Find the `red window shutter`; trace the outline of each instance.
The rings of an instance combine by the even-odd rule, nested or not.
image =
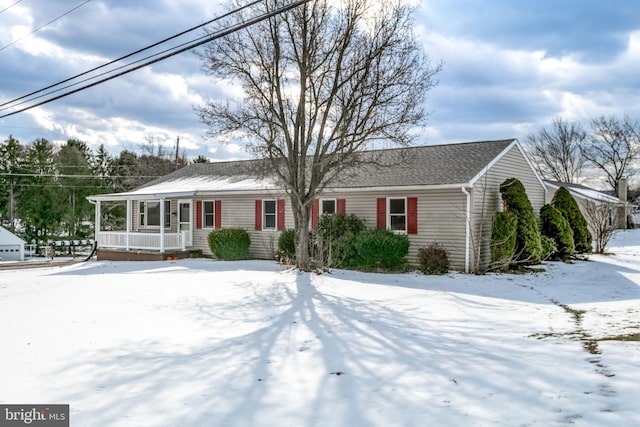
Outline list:
[[[222,213],[221,208],[221,200],[217,200],[213,203],[215,204],[214,211],[214,223],[215,229],[221,229],[221,217]]]
[[[202,226],[203,213],[202,206],[202,202],[203,201],[199,200],[196,203],[196,228],[201,230]]]
[[[255,230],[262,230],[262,200],[255,200]]]
[[[386,198],[378,198],[377,201],[377,228],[386,228]]]
[[[280,231],[284,230],[285,224],[285,200],[283,199],[278,199],[277,202],[277,230]]]
[[[346,214],[346,200],[344,199],[337,199],[337,213],[340,214]]]
[[[314,199],[312,203],[311,214],[311,225],[313,230],[317,229],[317,228],[319,221],[319,201],[318,199]]]
[[[409,197],[407,200],[407,234],[417,234],[418,230],[417,217],[417,198],[413,197]]]

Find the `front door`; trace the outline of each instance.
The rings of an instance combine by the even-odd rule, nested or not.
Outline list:
[[[192,246],[192,214],[191,216],[192,205],[191,201],[180,201],[178,205],[178,232],[184,232],[185,240],[186,238],[185,245],[186,247]]]

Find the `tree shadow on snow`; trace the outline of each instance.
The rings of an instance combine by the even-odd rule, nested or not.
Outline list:
[[[64,367],[65,377],[75,379],[65,400],[71,404],[74,424],[90,426],[139,425],[179,425],[190,426],[331,425],[378,426],[397,425],[399,420],[414,419],[417,426],[430,420],[445,420],[468,402],[497,395],[516,401],[522,408],[546,402],[536,402],[540,387],[553,389],[558,366],[545,362],[546,354],[518,343],[518,338],[491,341],[491,328],[495,326],[495,320],[460,323],[440,321],[394,309],[381,302],[332,296],[322,292],[312,282],[312,275],[285,272],[280,282],[264,284],[247,283],[252,292],[241,300],[225,301],[194,300],[182,302],[179,308],[200,329],[216,331],[185,346],[167,342],[124,342],[117,347],[81,353]],[[481,424],[500,418],[487,408],[474,419]],[[509,378],[526,371],[531,374],[516,383]],[[240,325],[225,332],[220,325],[235,324]],[[453,400],[460,406],[450,407]],[[522,342],[533,340],[522,336]]]

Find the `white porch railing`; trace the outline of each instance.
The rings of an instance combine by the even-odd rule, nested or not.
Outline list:
[[[117,232],[108,232],[102,231],[97,234],[98,248],[136,249],[151,250],[161,251],[161,233]],[[164,233],[164,244],[162,249],[167,250],[185,250],[186,237],[182,233]]]

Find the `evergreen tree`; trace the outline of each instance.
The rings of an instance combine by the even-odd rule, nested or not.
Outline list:
[[[551,205],[560,211],[567,220],[573,232],[573,236],[575,244],[575,250],[579,253],[586,253],[591,251],[593,238],[588,228],[587,222],[579,208],[578,204],[568,190],[564,187],[560,187],[556,192],[552,200]]]
[[[108,192],[115,191],[114,172],[115,165],[114,164],[114,159],[105,148],[104,144],[101,144],[92,158],[92,161],[90,166],[91,172],[96,178],[98,185],[98,192]]]
[[[6,226],[14,232],[17,224],[17,195],[21,189],[20,185],[22,166],[25,160],[25,150],[18,140],[14,138],[10,135],[0,147],[0,225]]]
[[[83,142],[75,140],[70,140],[57,152],[57,168],[60,174],[59,182],[61,199],[66,201],[61,206],[62,215],[67,236],[83,238],[87,236],[87,230],[81,232],[81,224],[85,221],[90,219],[93,212],[93,206],[87,201],[86,197],[95,192],[90,166],[92,154],[87,145]]]
[[[24,227],[24,235],[28,241],[44,241],[52,237],[58,231],[62,215],[62,208],[65,202],[61,197],[60,186],[56,180],[55,153],[54,146],[45,139],[38,139],[28,146],[25,167],[25,171],[31,175],[24,179],[23,187],[18,197],[18,214]]]
[[[518,219],[515,256],[516,256],[516,261],[527,264],[536,264],[541,261],[542,251],[542,247],[540,234],[534,210],[529,200],[524,187],[520,181],[514,178],[506,179],[501,185],[500,190],[503,199],[506,203],[507,211],[516,213]]]

